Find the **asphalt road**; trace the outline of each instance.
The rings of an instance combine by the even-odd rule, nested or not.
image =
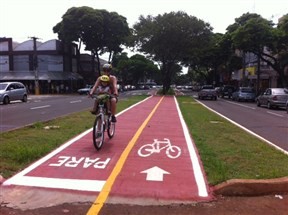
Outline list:
[[[86,95],[80,95],[74,94],[76,95],[30,95],[28,98],[28,102],[24,103],[20,101],[11,102],[10,104],[6,105],[0,104],[0,133],[19,128],[37,122],[41,122],[53,119],[62,116],[68,115],[72,113],[91,109],[94,101]],[[131,92],[120,93],[119,99],[124,98],[133,94],[148,93],[144,91],[131,91]]]

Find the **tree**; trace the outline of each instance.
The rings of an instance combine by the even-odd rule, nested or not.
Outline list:
[[[146,18],[140,15],[139,22],[134,25],[134,36],[136,48],[140,51],[146,54],[153,60],[159,63],[163,82],[163,93],[166,94],[170,87],[172,79],[176,71],[175,69],[175,65],[180,64],[186,64],[194,60],[201,51],[209,39],[212,29],[209,24],[192,16],[190,16],[183,12],[172,12],[154,17],[148,15]]]
[[[159,72],[159,71],[158,67],[154,64],[154,62],[148,59],[144,56],[139,54],[134,55],[129,58],[128,59],[127,53],[123,53],[120,55],[116,55],[113,60],[113,63],[117,69],[117,77],[122,80],[121,82],[125,85],[129,84],[132,85],[136,85],[140,82],[144,82],[148,79],[153,79],[153,76]]]
[[[99,55],[109,52],[109,61],[111,60],[114,54],[122,51],[121,45],[125,43],[126,37],[130,36],[130,30],[127,23],[126,18],[120,15],[115,12],[109,12],[105,10],[99,10],[84,6],[85,7],[73,7],[67,10],[67,11],[62,17],[62,21],[55,26],[53,28],[54,33],[58,33],[58,38],[63,41],[68,42],[79,42],[79,50],[82,42],[85,46],[85,50],[91,51],[92,55],[92,60],[94,63],[94,58],[97,57],[99,76],[100,74],[100,64]]]
[[[260,15],[247,13],[236,19],[235,18],[235,23],[227,28],[233,42],[235,48],[242,50],[244,52],[250,52],[256,55],[260,59],[265,62],[275,70],[279,75],[280,84],[284,87],[287,86],[288,81],[284,74],[285,67],[287,66],[287,39],[285,43],[285,39],[288,35],[285,31],[285,27],[282,28],[280,23],[279,28],[273,28],[273,23],[270,21],[263,18]]]

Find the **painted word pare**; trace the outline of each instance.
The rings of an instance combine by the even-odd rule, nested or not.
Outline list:
[[[67,156],[59,156],[58,159],[59,160],[55,163],[50,163],[49,166],[58,166],[58,167],[62,166],[74,168],[79,166],[84,168],[88,168],[92,166],[95,168],[100,169],[105,169],[105,168],[111,159],[109,158],[108,158],[105,160],[100,160],[100,158],[95,158],[83,157],[79,158]]]

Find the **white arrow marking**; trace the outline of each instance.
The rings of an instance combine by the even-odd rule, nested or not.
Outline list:
[[[151,168],[143,171],[140,173],[147,173],[146,180],[149,181],[163,181],[163,175],[166,174],[170,174],[170,173],[156,166],[155,166]]]

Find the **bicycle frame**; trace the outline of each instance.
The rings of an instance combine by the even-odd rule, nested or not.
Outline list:
[[[107,108],[105,105],[108,100],[109,100],[110,96],[111,95],[105,94],[103,95],[93,95],[92,98],[96,99],[98,103],[97,108],[98,108],[98,112],[95,119],[93,127],[93,141],[94,147],[98,150],[100,150],[104,142],[104,135],[106,129],[107,131],[108,137],[111,138],[114,136],[115,130],[115,124],[111,122],[111,114],[107,112]]]

